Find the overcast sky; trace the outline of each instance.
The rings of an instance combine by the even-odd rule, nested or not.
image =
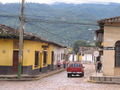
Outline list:
[[[59,2],[72,3],[76,4],[83,3],[110,3],[108,2],[120,3],[120,0],[26,0],[24,1],[29,2],[42,3],[51,4],[55,2]],[[0,0],[0,2],[5,3],[19,2],[21,2],[21,0]]]

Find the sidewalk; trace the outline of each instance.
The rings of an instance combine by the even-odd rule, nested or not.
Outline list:
[[[89,77],[88,82],[99,83],[113,84],[120,84],[120,76],[104,76],[103,73],[94,73]]]
[[[21,78],[17,78],[17,75],[0,75],[0,81],[29,81],[38,80],[48,76],[56,74],[61,72],[65,70],[63,69],[57,69],[59,70],[49,71],[51,72],[42,73],[38,75],[33,75],[35,76],[31,75],[22,75]]]

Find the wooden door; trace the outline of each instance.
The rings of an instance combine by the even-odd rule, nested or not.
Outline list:
[[[54,62],[54,51],[52,51],[51,54],[51,59],[52,61],[51,63],[53,66]]]
[[[17,51],[13,51],[13,72],[18,72],[18,56],[19,52]]]

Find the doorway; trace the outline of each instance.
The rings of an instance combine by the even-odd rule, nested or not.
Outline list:
[[[120,41],[117,41],[115,45],[115,67],[120,67]]]
[[[17,73],[18,71],[18,57],[19,51],[13,51],[13,72]]]
[[[53,70],[54,68],[54,51],[52,51],[51,54],[51,64]]]

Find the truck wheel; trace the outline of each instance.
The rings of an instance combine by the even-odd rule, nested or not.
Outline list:
[[[68,72],[67,77],[71,77],[71,73],[70,75]]]
[[[84,77],[84,71],[81,75],[81,77]]]

